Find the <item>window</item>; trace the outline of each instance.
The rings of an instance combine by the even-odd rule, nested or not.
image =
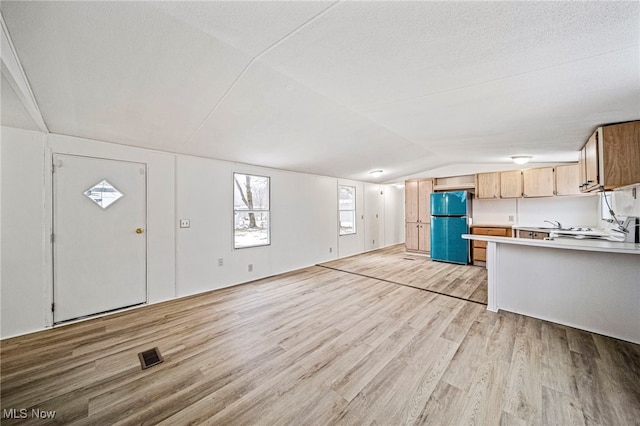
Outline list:
[[[268,177],[234,173],[234,248],[243,248],[268,245],[270,244],[270,178]]]
[[[356,188],[352,186],[345,186],[339,185],[339,235],[347,235],[356,233],[356,207],[355,196]]]
[[[613,222],[614,218],[610,213],[612,209],[612,192],[600,192],[601,200],[601,219],[606,221]]]

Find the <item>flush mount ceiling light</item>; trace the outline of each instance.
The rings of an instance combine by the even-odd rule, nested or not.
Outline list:
[[[383,172],[383,171],[384,170],[379,169],[368,172],[374,177],[380,176]]]
[[[528,162],[534,157],[531,156],[522,155],[518,156],[513,156],[509,157],[514,161],[514,163],[521,165],[524,164]]]

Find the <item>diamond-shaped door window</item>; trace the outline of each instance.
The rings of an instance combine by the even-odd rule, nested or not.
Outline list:
[[[124,195],[117,190],[117,189],[106,180],[102,180],[102,181],[92,187],[84,192],[84,195],[88,197],[98,205],[104,209],[105,209]]]

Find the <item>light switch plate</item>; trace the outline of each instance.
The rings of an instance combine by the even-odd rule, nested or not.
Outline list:
[[[188,219],[181,219],[180,222],[180,228],[189,228],[190,226],[190,220]]]

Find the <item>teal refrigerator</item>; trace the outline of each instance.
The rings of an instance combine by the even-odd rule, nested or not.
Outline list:
[[[433,260],[462,264],[469,264],[469,241],[462,238],[462,234],[469,234],[470,197],[468,191],[454,191],[452,192],[437,192],[431,194],[431,238],[430,255]]]

